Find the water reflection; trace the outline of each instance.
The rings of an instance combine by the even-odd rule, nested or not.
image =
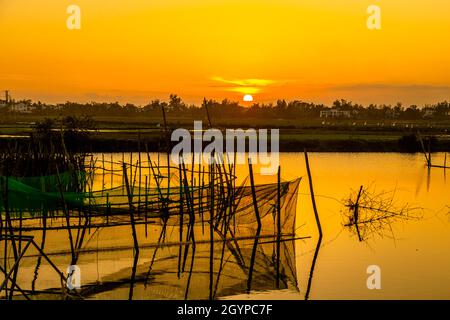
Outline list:
[[[343,210],[344,226],[357,234],[359,241],[364,241],[371,237],[377,236],[382,237],[386,236],[395,240],[395,235],[393,231],[393,224],[403,222],[422,219],[423,215],[423,208],[416,207],[412,207],[407,203],[398,203],[395,190],[391,191],[377,191],[375,186],[366,187],[360,186],[359,190],[351,194],[349,198],[344,200],[344,206],[347,208]]]
[[[425,178],[428,170],[421,154],[368,154],[317,153],[309,155],[314,176],[314,184],[324,235],[319,254],[314,270],[314,280],[308,296],[312,299],[448,299],[450,283],[450,245],[449,220],[446,215],[448,211],[450,189],[447,183],[442,169],[432,168],[430,172],[429,189]],[[385,191],[395,191],[395,210],[406,205],[410,208],[420,208],[414,218],[394,220],[383,233],[383,236],[367,236],[367,241],[359,242],[356,229],[343,227],[343,213],[350,211],[343,205],[351,193],[354,203],[361,185],[375,187],[375,194]],[[302,184],[300,188],[297,226],[304,225],[300,230],[301,234],[313,235],[313,241],[308,241],[297,247],[297,261],[300,293],[308,290],[308,271],[316,249],[317,235],[312,206],[309,201],[308,185]],[[381,267],[383,286],[381,290],[368,290],[366,286],[367,275],[366,270],[368,266],[376,264]],[[304,168],[301,154],[288,154],[281,157],[284,168],[289,171],[290,177],[300,173],[295,168]],[[434,154],[434,159],[439,162],[444,158],[444,154]],[[395,241],[391,236],[393,232]]]
[[[41,261],[41,255],[31,254],[23,259],[19,271],[17,284],[31,294],[27,287],[33,282],[33,299],[59,299],[63,298],[104,299],[212,299],[245,293],[275,290],[275,289],[297,291],[297,277],[295,261],[295,241],[287,241],[281,242],[278,257],[276,245],[271,236],[261,236],[257,242],[251,237],[235,240],[217,241],[212,244],[213,256],[210,255],[210,241],[203,240],[191,245],[192,248],[187,255],[185,268],[179,274],[178,249],[185,244],[178,244],[168,236],[167,243],[159,246],[151,243],[143,243],[139,252],[133,255],[133,248],[102,249],[101,244],[129,234],[125,227],[115,227],[97,232],[89,237],[87,246],[80,253],[77,263],[81,270],[83,284],[80,290],[62,296],[58,278],[48,272],[48,263]],[[51,253],[47,254],[53,262],[59,265],[64,265],[70,261],[70,253]],[[176,230],[169,230],[169,234],[176,234]],[[37,260],[40,268],[33,268]],[[138,233],[142,234],[143,228],[138,227]],[[201,228],[197,228],[196,233],[201,234]],[[275,271],[278,262],[279,273]],[[157,233],[157,229],[153,229],[151,233]],[[57,234],[53,239],[57,242]]]

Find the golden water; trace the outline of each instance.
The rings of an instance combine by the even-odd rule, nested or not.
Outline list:
[[[310,155],[310,159],[319,214],[321,219],[324,237],[317,261],[310,295],[311,299],[450,299],[450,184],[443,169],[433,168],[429,171],[424,165],[423,155],[387,154],[364,154],[322,153]],[[334,199],[341,200],[349,196],[351,189],[358,190],[361,185],[370,186],[380,191],[389,191],[396,190],[395,197],[398,206],[408,203],[413,207],[423,207],[423,220],[401,222],[392,224],[394,238],[384,237],[376,237],[365,242],[359,242],[356,236],[343,226],[342,213],[343,205]],[[304,292],[311,255],[317,236],[308,189],[307,183],[302,183],[300,189],[300,194],[297,213],[299,226],[305,224],[304,228],[297,230],[300,235],[313,235],[315,239],[297,244],[297,268],[300,292]],[[288,178],[298,175],[305,175],[305,166],[302,154],[291,153],[280,156],[284,177]],[[366,284],[367,277],[366,268],[370,265],[378,265],[381,269],[381,290],[368,290]],[[441,165],[444,161],[444,154],[435,154],[432,161]]]

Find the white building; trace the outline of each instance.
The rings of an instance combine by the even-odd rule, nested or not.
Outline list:
[[[14,103],[9,105],[9,110],[13,112],[22,113],[30,113],[36,108],[32,106],[23,102],[18,102],[20,103]]]
[[[431,109],[425,109],[424,112],[425,110],[423,117],[426,118],[430,118],[434,116],[435,110]]]
[[[324,110],[320,112],[320,117],[323,118],[350,118],[351,116],[351,111],[333,109],[329,110]]]

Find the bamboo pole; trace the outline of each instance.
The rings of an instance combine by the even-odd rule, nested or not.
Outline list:
[[[180,242],[178,258],[178,271],[177,275],[179,279],[180,278],[181,272],[181,258],[183,250],[183,244],[182,246],[183,238],[183,225],[184,213],[183,192],[182,172],[181,163],[181,158],[180,156],[179,171],[179,179],[180,191],[179,189],[180,196],[180,200],[179,198],[180,203],[179,214],[180,214],[179,219],[180,219],[179,224],[179,242]]]
[[[363,190],[363,186],[361,186],[359,190],[357,198],[355,203],[354,210],[354,221],[358,237],[359,241],[361,242],[362,240],[358,224],[359,206],[359,201]]]
[[[280,276],[280,251],[281,241],[280,243],[281,237],[281,168],[279,165],[278,169],[277,180],[277,230],[276,255],[277,259],[276,264],[276,286],[278,290],[279,288]]]
[[[103,193],[105,189],[105,164],[104,153],[102,153],[102,195],[103,197]]]
[[[426,160],[427,166],[430,167],[431,165],[431,159],[428,158],[427,152],[426,152],[424,143],[421,135],[419,131],[417,134],[418,135],[419,141],[421,145],[422,150]]]
[[[311,269],[310,270],[309,275],[306,292],[305,293],[305,300],[309,300],[310,292],[311,292],[312,282],[314,274],[315,267],[317,262],[318,255],[321,247],[322,237],[319,237],[317,242],[313,258],[311,265]]]
[[[134,285],[136,276],[137,267],[139,256],[139,251],[137,251],[134,257],[133,265],[132,270],[132,274],[130,280],[129,299],[129,301],[133,300]]]
[[[130,211],[130,218],[132,233],[134,244],[135,254],[138,255],[139,253],[139,247],[138,240],[136,232],[134,215],[133,196],[131,192],[128,178],[126,165],[124,162],[123,167],[123,171],[126,187],[129,205]]]
[[[4,267],[6,273],[7,269],[7,240],[6,242],[8,231],[7,227],[9,228],[9,232],[11,236],[11,241],[13,252],[15,262],[17,263],[19,258],[19,252],[18,252],[13,229],[10,215],[9,200],[9,160],[6,163],[6,172],[4,190],[3,199],[4,197],[5,217],[5,248]],[[13,296],[16,279],[17,273],[16,263],[13,268],[9,271],[14,272],[11,289],[9,295],[9,300],[12,300],[12,296]],[[7,278],[5,274],[5,282],[7,285],[9,276]],[[8,290],[6,287],[5,292],[7,298],[8,296]]]
[[[14,264],[8,272],[7,273],[5,268],[5,278],[1,285],[0,286],[0,292],[2,291],[4,286],[7,284],[8,280],[13,272],[16,273],[19,264],[26,251],[32,242],[29,240],[25,246],[24,247],[22,252],[16,257],[15,258],[15,262]],[[14,276],[13,275],[12,285],[10,291],[9,289],[10,293],[9,300],[12,300],[15,284]],[[11,237],[14,238],[14,237],[15,236]]]
[[[164,107],[165,106],[161,105],[163,117],[164,125],[165,136],[166,150],[167,171],[167,200],[169,199],[170,195],[170,182],[171,178],[170,165],[170,140],[168,136],[168,129],[166,116]],[[165,210],[167,209],[166,207]]]
[[[124,195],[125,188],[123,186],[125,185],[124,176],[122,173],[122,195]],[[122,152],[122,164],[125,164],[125,158],[124,160],[125,155],[124,157],[124,152]]]
[[[306,148],[304,152],[305,155],[305,159],[310,187],[311,199],[315,216],[316,222],[318,227],[319,235],[315,251],[312,262],[309,276],[308,283],[305,295],[305,300],[308,300],[311,288],[313,276],[314,271],[317,260],[318,254],[321,246],[322,238],[322,230],[315,200],[311,172],[309,164],[308,156]]]
[[[110,157],[110,167],[111,171],[110,182],[110,188],[113,189],[113,179],[114,173],[113,160],[113,156],[111,152]]]
[[[182,162],[182,165],[184,177],[184,188],[186,196],[186,202],[188,210],[189,216],[189,222],[188,229],[186,237],[186,241],[187,243],[184,254],[185,254],[183,263],[182,267],[182,271],[184,272],[186,260],[187,258],[189,247],[189,240],[191,240],[193,244],[194,242],[195,244],[194,228],[195,220],[195,215],[192,202],[190,195],[189,187],[187,177],[187,172],[186,174],[187,169],[185,167],[184,162]]]
[[[148,183],[148,177],[146,174],[145,179],[145,205],[144,209],[145,215],[144,219],[145,223],[145,236],[147,239],[148,233],[148,194],[149,190]]]
[[[251,286],[253,273],[254,265],[259,238],[262,225],[261,226],[261,221],[258,207],[256,194],[254,178],[253,173],[251,158],[248,159],[249,165],[249,169],[250,179],[252,194],[254,208],[257,221],[257,230],[255,236],[254,244],[253,246],[250,264],[247,285],[247,292],[249,293],[251,290]]]
[[[212,124],[209,112],[207,103],[204,104],[206,112],[209,125],[210,128],[212,128]],[[206,102],[206,99],[205,100]]]
[[[431,147],[431,137],[429,137],[428,140],[428,153],[429,165],[431,168],[432,164],[432,160]]]
[[[139,174],[138,183],[139,187],[138,188],[138,216],[140,216],[141,210],[141,187],[142,166],[141,157],[141,138],[140,129],[138,132],[138,153],[139,171],[138,176]]]
[[[16,283],[14,283],[14,285],[20,293],[24,296],[26,300],[31,300],[23,289]],[[6,272],[0,265],[0,272],[4,273],[6,276]],[[0,291],[1,293],[1,289]]]
[[[211,164],[210,167],[209,181],[210,187],[210,198],[211,202],[210,203],[210,220],[209,222],[210,226],[209,231],[210,229],[210,258],[209,265],[210,269],[209,290],[209,299],[212,300],[213,298],[213,292],[214,280],[213,276],[214,268],[214,262],[213,258],[214,250],[214,229],[213,231],[214,223],[214,205],[215,207],[214,198],[214,171],[213,164]]]
[[[60,177],[58,166],[56,166],[57,180],[58,184],[58,188],[59,190],[64,212],[67,226],[67,228],[69,239],[71,249],[72,259],[72,265],[76,263],[75,248],[74,246],[72,234],[70,226],[70,215],[65,201],[64,194],[61,182]]]
[[[319,233],[319,238],[321,239],[323,235],[319,216],[317,209],[314,193],[313,183],[311,173],[308,157],[308,152],[307,154],[306,148],[304,152],[307,171],[309,182],[311,197],[312,204],[316,221]]]
[[[109,223],[110,208],[109,197],[109,193],[106,193],[106,222],[108,226]]]

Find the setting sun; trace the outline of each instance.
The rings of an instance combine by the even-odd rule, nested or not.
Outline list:
[[[253,100],[253,96],[249,94],[245,94],[247,95],[244,95],[243,100],[245,102],[252,102]]]

